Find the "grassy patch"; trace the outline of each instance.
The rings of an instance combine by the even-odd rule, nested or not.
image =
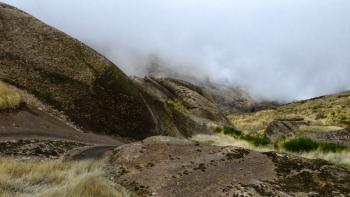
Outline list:
[[[116,189],[113,184],[105,177],[103,169],[105,165],[103,161],[91,161],[67,162],[55,160],[56,161],[20,161],[10,158],[1,157],[0,160],[0,196],[38,196],[53,197],[84,196],[96,196],[107,197],[122,196],[121,192]]]
[[[306,137],[298,137],[300,138],[295,138],[290,140],[283,143],[283,148],[291,152],[308,152],[318,150],[318,149],[323,152],[340,152],[345,150],[349,148],[345,146],[332,143],[324,143],[316,141]]]
[[[250,133],[262,134],[270,122],[277,118],[284,117],[302,117],[306,119],[304,120],[310,121],[312,125],[319,126],[334,126],[342,128],[350,126],[350,92],[332,95],[331,95],[303,101],[294,102],[284,105],[273,110],[265,110],[254,113],[233,114],[228,117],[238,129],[246,131]],[[328,128],[320,128],[315,129],[323,130]],[[307,130],[311,128],[303,128]]]
[[[328,132],[339,131],[343,129],[342,127],[332,126],[311,126],[303,125],[299,127],[299,131],[304,132]]]
[[[242,132],[241,131],[237,129],[232,127],[224,126],[223,129],[224,134],[227,135],[238,136],[236,137],[241,136],[242,136]]]
[[[290,140],[284,143],[283,146],[287,151],[296,152],[309,152],[315,150],[317,150],[319,146],[319,143],[316,142],[309,138],[296,138],[291,140]]]
[[[18,93],[14,90],[9,88],[4,84],[0,82],[0,110],[13,109],[17,108],[20,104],[21,100],[21,97],[19,93]]]
[[[255,146],[264,146],[270,144],[270,140],[269,138],[265,136],[261,136],[257,135],[257,136],[243,134],[240,130],[237,129],[232,127],[225,126],[223,127],[218,127],[214,128],[214,132],[219,133],[223,132],[226,135],[228,135],[237,139],[243,140],[248,142],[254,145]]]
[[[246,141],[247,141],[256,146],[264,146],[270,144],[270,142],[271,142],[269,138],[265,136],[254,136],[248,135],[244,135],[239,138]]]
[[[220,146],[235,146],[262,152],[271,151],[275,151],[277,150],[281,152],[285,152],[286,150],[282,148],[283,144],[286,141],[283,139],[281,139],[278,144],[276,144],[269,146],[255,146],[247,141],[227,136],[226,134],[220,133],[221,134],[211,135],[200,134],[192,136],[192,140],[204,143],[208,141],[214,141],[213,145]],[[326,160],[333,163],[350,169],[350,150],[348,149],[343,151],[331,152],[325,152],[320,149],[308,152],[288,152],[294,155],[303,157],[311,159],[321,159]]]
[[[164,98],[161,98],[161,100],[162,102],[168,104],[166,105],[172,106],[175,110],[179,112],[184,113],[187,111],[186,107],[183,105],[181,101],[168,99]]]

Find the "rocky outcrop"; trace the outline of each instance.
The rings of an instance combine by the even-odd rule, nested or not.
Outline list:
[[[221,125],[230,124],[229,122],[216,103],[199,87],[195,85],[188,82],[176,79],[170,78],[165,78],[153,76],[150,75],[143,78],[134,77],[134,81],[149,95],[158,100],[169,105],[174,106],[176,110],[180,112],[200,125],[207,124],[217,124]]]
[[[311,138],[317,141],[328,143],[332,143],[341,145],[350,146],[350,130],[349,128],[337,130],[327,130],[327,127],[321,131],[317,128],[323,126],[312,126],[310,121],[306,121],[302,118],[286,118],[284,119],[277,119],[271,122],[267,127],[264,132],[265,135],[273,140],[278,140],[282,138],[297,137],[306,137]],[[307,126],[309,130],[304,131],[300,128],[303,126]]]
[[[274,152],[263,153],[234,147],[221,147],[199,144],[191,141],[168,137],[152,137],[139,142],[121,146],[113,150],[109,161],[115,166],[122,166],[124,172],[111,177],[112,180],[141,196],[191,196],[307,196],[347,196],[350,191],[350,171],[344,168],[338,167],[321,160],[310,160]]]
[[[111,62],[95,51],[67,35],[45,24],[24,12],[0,2],[0,79],[27,91],[33,94],[45,103],[64,113],[72,121],[84,130],[140,139],[154,134],[155,124],[150,111],[147,107],[141,94],[129,78]]]
[[[299,127],[302,125],[309,125],[310,123],[306,121],[302,118],[292,118],[288,119],[277,119],[271,122],[267,127],[264,132],[265,135],[273,140],[276,140],[280,138],[283,138],[295,136],[299,133]]]
[[[147,71],[151,76],[155,76],[157,78],[164,78],[193,90],[199,93],[204,96],[212,102],[214,102],[223,114],[228,115],[234,113],[251,112],[263,109],[272,108],[276,107],[276,103],[270,102],[258,102],[254,100],[244,88],[230,84],[216,83],[208,79],[203,79],[203,77],[197,77],[192,73],[185,72],[179,73],[175,66],[167,66],[167,62],[164,61],[160,58],[154,56],[150,58]]]
[[[43,159],[47,158],[52,159],[57,159],[64,155],[72,149],[86,146],[86,144],[70,141],[55,141],[49,140],[27,139],[19,139],[21,140],[0,141],[0,154],[3,156],[8,156],[26,159],[30,158]]]
[[[322,142],[329,143],[333,143],[342,145],[350,147],[350,128],[346,128],[338,131],[320,132],[305,132],[298,134],[300,135],[312,138]]]

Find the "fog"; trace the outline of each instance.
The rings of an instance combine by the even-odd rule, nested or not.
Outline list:
[[[125,72],[130,75],[143,75],[148,73],[151,59],[159,59],[167,69],[202,79],[208,79],[219,84],[233,86],[242,86],[257,98],[284,101],[303,99],[350,89],[350,0],[183,0],[176,0],[170,1],[160,0],[6,0],[5,2],[20,8],[49,24],[79,39],[103,54],[115,63]]]

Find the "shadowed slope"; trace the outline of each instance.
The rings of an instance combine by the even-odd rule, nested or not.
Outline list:
[[[13,7],[0,3],[0,79],[26,90],[36,96],[42,101],[63,112],[75,123],[84,129],[96,132],[135,138],[143,138],[150,135],[154,127],[154,123],[141,95],[137,89],[123,72],[118,69],[115,65],[96,52],[80,42],[53,28],[48,26],[29,15]]]

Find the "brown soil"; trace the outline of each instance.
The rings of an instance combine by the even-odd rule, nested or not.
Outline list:
[[[318,160],[310,160],[274,152],[263,153],[234,147],[220,147],[198,144],[190,141],[167,137],[152,137],[140,142],[124,145],[114,149],[110,160],[113,165],[122,166],[126,169],[125,173],[114,176],[114,181],[122,185],[141,196],[162,196],[166,197],[199,196],[315,196],[345,196],[350,194],[350,171],[346,169],[332,165],[324,161]]]
[[[5,112],[0,112],[0,141],[14,140],[21,139],[37,139],[56,140],[73,141],[82,143],[93,144],[116,145],[122,144],[121,141],[108,136],[94,134],[92,133],[85,133],[81,132],[50,115],[35,108],[28,105],[23,105],[22,107],[16,110]]]

